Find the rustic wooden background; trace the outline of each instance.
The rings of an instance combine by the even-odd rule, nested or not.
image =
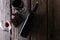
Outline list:
[[[46,4],[46,0],[35,0],[31,0],[31,8],[33,8],[33,7],[37,1],[38,1],[39,5],[39,7],[37,11],[36,16],[33,21],[34,25],[31,27],[33,27],[31,33],[31,40],[47,40],[47,34],[46,36],[47,28],[46,30],[47,26],[47,14],[46,10],[47,12]]]
[[[47,0],[31,0],[31,5],[33,9],[33,6],[34,6],[35,2],[38,1],[39,2],[39,7],[37,11],[37,14],[34,20],[34,25],[33,25],[33,28],[31,32],[31,40],[47,40],[48,39],[48,40],[60,40],[60,0],[48,0],[48,1]],[[48,2],[48,5],[45,3]],[[47,14],[47,10],[48,10],[48,14]],[[47,30],[47,26],[48,26],[48,30]],[[48,6],[48,9],[47,9],[47,6]],[[47,18],[49,19],[47,20]],[[47,16],[48,15],[48,17]],[[47,32],[47,31],[49,31]],[[41,2],[42,1],[42,2]],[[48,24],[48,25],[47,24]],[[48,33],[48,34],[47,34]],[[48,35],[48,36],[47,36]]]

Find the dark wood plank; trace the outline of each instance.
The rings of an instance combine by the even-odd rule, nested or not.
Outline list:
[[[47,25],[47,21],[46,18],[47,20],[46,13],[46,0],[43,0],[42,4],[41,5],[40,0],[36,0],[32,0],[32,4],[31,2],[32,5],[32,9],[36,2],[37,1],[39,2],[39,7],[37,11],[36,16],[33,21],[34,25],[31,27],[33,27],[31,33],[31,40],[46,40],[46,34],[47,30],[46,29]]]

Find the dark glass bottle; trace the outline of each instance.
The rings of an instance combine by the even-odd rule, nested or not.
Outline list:
[[[24,2],[21,0],[14,0],[12,3],[13,7],[15,7],[17,9],[22,9],[24,6]]]

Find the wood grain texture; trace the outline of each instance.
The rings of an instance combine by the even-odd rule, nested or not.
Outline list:
[[[46,40],[46,34],[47,30],[46,29],[47,25],[47,21],[46,18],[47,20],[46,13],[46,0],[43,0],[42,4],[41,5],[40,0],[31,0],[31,3],[32,9],[37,1],[38,1],[39,5],[39,7],[36,14],[35,18],[33,20],[33,24],[32,28],[33,26],[31,33],[31,40]]]

